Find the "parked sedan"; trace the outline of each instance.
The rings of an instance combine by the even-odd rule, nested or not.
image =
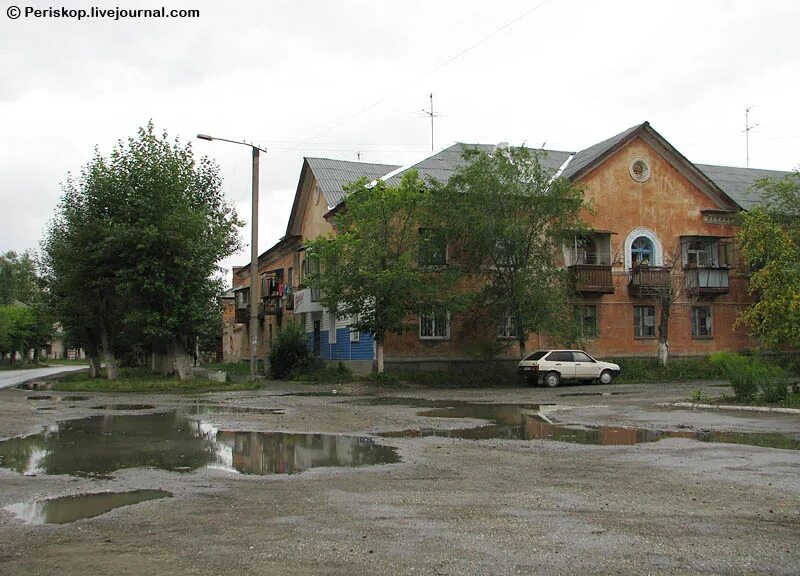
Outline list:
[[[518,363],[518,373],[524,376],[529,385],[536,384],[542,382],[549,387],[555,387],[559,385],[561,380],[598,381],[603,384],[610,384],[620,372],[620,366],[613,363],[598,361],[582,350],[540,350],[532,353]]]

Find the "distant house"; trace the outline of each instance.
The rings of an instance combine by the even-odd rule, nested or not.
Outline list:
[[[563,246],[563,264],[574,278],[576,291],[572,301],[576,321],[587,349],[601,355],[655,355],[657,347],[656,325],[659,313],[659,292],[672,276],[678,275],[686,288],[671,312],[670,345],[672,354],[699,355],[719,350],[744,350],[752,345],[745,329],[735,324],[738,313],[750,303],[746,273],[740,265],[733,240],[736,232],[735,214],[760,202],[751,188],[757,178],[785,176],[786,172],[693,164],[646,122],[579,152],[543,150],[545,166],[581,186],[595,211],[583,215],[593,231]],[[281,323],[292,317],[305,325],[309,350],[320,358],[371,365],[374,358],[372,335],[351,331],[349,318],[340,318],[320,305],[317,291],[303,282],[311,264],[304,257],[304,242],[333,230],[330,217],[344,201],[343,185],[363,176],[395,183],[410,169],[445,182],[463,162],[461,144],[455,144],[405,167],[315,158],[304,160],[285,237],[259,257],[260,313],[258,356],[265,355]],[[462,319],[432,312],[416,319],[418,330],[389,336],[385,345],[386,363],[442,363],[469,359],[469,335]],[[248,319],[249,267],[234,269],[232,290],[227,301],[224,349],[225,360],[249,358]],[[497,339],[515,338],[513,323],[500,324]],[[546,336],[532,335],[527,348],[547,346]],[[512,345],[508,353],[511,358],[516,352]],[[480,145],[487,152],[495,146]]]

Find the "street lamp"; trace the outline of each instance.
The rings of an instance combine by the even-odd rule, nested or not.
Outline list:
[[[250,296],[250,317],[249,322],[250,344],[250,379],[255,381],[257,369],[257,360],[256,355],[258,339],[258,221],[259,162],[261,150],[266,154],[267,150],[250,143],[211,136],[206,134],[197,134],[198,139],[210,141],[217,140],[247,146],[252,149],[252,201],[251,234]]]

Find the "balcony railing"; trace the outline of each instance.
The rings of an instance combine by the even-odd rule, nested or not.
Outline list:
[[[690,293],[701,296],[708,296],[720,294],[725,294],[729,292],[729,270],[726,268],[690,268],[685,271],[686,277],[686,288]]]
[[[631,295],[641,297],[657,296],[669,290],[671,286],[670,268],[666,267],[644,266],[638,266],[631,269],[629,283],[629,288]]]
[[[568,269],[573,278],[576,291],[590,293],[603,293],[610,294],[614,293],[614,288],[612,276],[611,266],[605,265],[579,265],[568,266]]]
[[[263,301],[259,305],[259,316],[263,317],[267,315],[278,316],[282,316],[283,310],[282,301],[279,299],[272,299]]]

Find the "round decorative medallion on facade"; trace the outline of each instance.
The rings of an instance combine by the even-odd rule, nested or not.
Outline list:
[[[632,178],[638,182],[644,182],[648,180],[650,176],[650,169],[649,165],[645,159],[638,157],[632,160],[629,166],[629,171]]]

